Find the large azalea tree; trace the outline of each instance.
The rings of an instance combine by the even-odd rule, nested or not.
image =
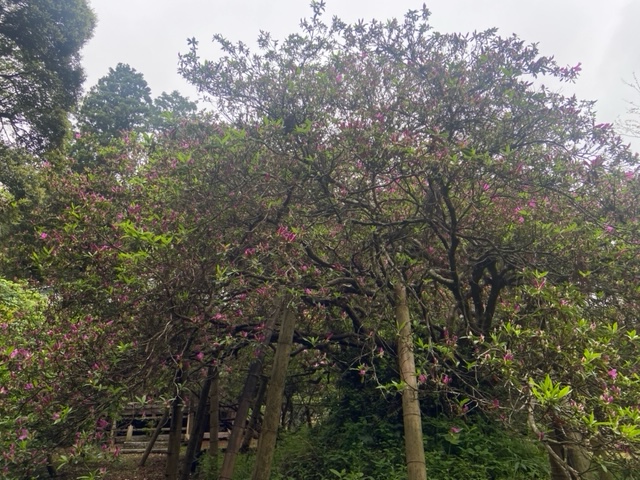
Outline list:
[[[609,419],[596,401],[586,414],[595,433],[588,434],[565,409],[550,416],[540,385],[563,392],[553,401],[566,402],[574,363],[582,361],[582,351],[569,349],[560,369],[524,357],[514,362],[501,339],[512,320],[526,325],[529,337],[539,330],[557,339],[557,349],[580,324],[577,317],[592,318],[596,328],[610,328],[617,314],[629,319],[628,308],[636,303],[629,285],[635,272],[633,229],[636,220],[633,206],[636,160],[609,126],[595,122],[591,103],[562,96],[541,85],[541,77],[573,82],[580,67],[562,67],[516,37],[501,38],[492,30],[471,35],[444,35],[430,32],[427,11],[407,13],[403,21],[346,24],[335,18],[330,26],[322,22],[323,3],[313,3],[314,17],[302,22],[302,32],[277,43],[264,33],[259,38],[259,54],[216,35],[224,56],[214,61],[200,61],[196,40],[181,60],[184,76],[217,102],[217,107],[230,121],[243,125],[280,158],[278,176],[289,175],[306,183],[309,194],[296,202],[295,226],[306,229],[303,240],[308,261],[343,287],[342,295],[322,300],[344,306],[359,331],[385,332],[381,315],[364,315],[363,303],[392,306],[401,303],[392,288],[400,282],[409,288],[411,308],[421,325],[420,345],[425,346],[422,381],[471,393],[480,405],[499,406],[498,394],[507,395],[514,411],[527,411],[521,418],[549,449],[550,460],[559,479],[584,475],[612,442],[595,442],[593,435],[615,435],[631,449],[634,433],[610,425],[633,422],[633,414]],[[519,386],[495,391],[495,370],[478,370],[481,350],[485,357],[518,366]],[[538,314],[539,328],[531,330],[529,323],[535,304],[530,291],[543,287],[553,305],[572,305],[572,317]],[[585,408],[578,395],[597,397],[614,373],[601,368],[589,373],[600,376],[571,400]],[[584,339],[618,349],[595,335]],[[607,297],[608,316],[603,316],[602,296]],[[528,309],[513,316],[512,308],[523,309],[526,301]],[[637,395],[632,381],[627,395]],[[621,350],[631,348],[622,337]],[[625,366],[633,376],[634,363]],[[407,381],[404,390],[416,387]]]

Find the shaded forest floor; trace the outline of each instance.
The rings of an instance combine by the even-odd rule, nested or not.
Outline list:
[[[107,472],[105,476],[100,478],[104,480],[158,480],[164,478],[166,455],[162,454],[154,454],[150,455],[144,467],[138,467],[141,455],[136,454],[124,454],[114,461],[106,465]],[[91,473],[100,469],[101,464],[90,464],[92,465],[65,467],[61,469],[57,478],[67,480],[82,478],[91,479]]]

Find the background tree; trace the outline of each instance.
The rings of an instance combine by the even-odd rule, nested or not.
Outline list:
[[[67,114],[76,106],[84,79],[80,61],[80,50],[92,34],[95,23],[95,18],[86,0],[3,0],[0,4],[0,112],[0,123],[4,143],[10,145],[20,145],[34,151],[60,146],[68,128]]]
[[[151,97],[151,91],[142,73],[138,72],[127,64],[120,63],[115,68],[110,68],[108,74],[101,78],[96,85],[91,88],[83,100],[78,115],[78,123],[81,133],[91,133],[97,135],[103,142],[119,136],[124,132],[139,131],[147,126],[152,111],[153,103]]]
[[[155,113],[152,124],[157,130],[165,131],[176,126],[179,122],[194,118],[197,111],[197,103],[190,100],[182,95],[177,90],[170,93],[164,92],[153,100]]]

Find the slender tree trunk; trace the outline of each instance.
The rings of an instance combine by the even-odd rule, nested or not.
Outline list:
[[[271,377],[269,383],[265,407],[265,411],[252,478],[252,480],[268,480],[270,476],[271,466],[276,444],[277,434],[282,406],[282,402],[295,325],[296,315],[284,304],[284,313],[276,351],[273,364]]]
[[[248,426],[245,432],[244,438],[242,443],[241,452],[246,452],[249,450],[251,442],[254,437],[254,433],[257,431],[257,427],[259,420],[261,407],[263,404],[267,386],[267,379],[262,375],[255,401],[253,403],[253,407]]]
[[[245,429],[245,425],[251,402],[254,397],[257,384],[262,370],[266,347],[270,343],[276,321],[282,310],[282,306],[280,306],[277,311],[269,320],[265,328],[265,335],[261,347],[257,353],[256,358],[252,363],[249,368],[248,376],[239,400],[238,410],[235,418],[233,428],[227,446],[219,478],[219,480],[232,480],[233,472],[237,455],[240,449]]]
[[[177,480],[178,476],[179,458],[180,452],[182,428],[183,414],[183,403],[178,391],[172,403],[171,422],[170,426],[168,451],[165,475],[166,480]]]
[[[164,412],[149,441],[141,459],[139,463],[140,468],[144,466],[148,457],[152,451],[155,444],[162,430],[162,428],[169,416],[169,408],[165,408]]]
[[[195,414],[193,418],[193,426],[188,443],[185,457],[181,474],[181,480],[188,480],[190,476],[192,463],[195,459],[202,441],[202,437],[204,432],[204,423],[207,413],[206,408],[207,400],[211,386],[214,374],[213,367],[208,367],[207,377],[204,382],[201,389]]]
[[[427,480],[425,455],[424,450],[420,407],[419,403],[411,326],[405,286],[399,283],[395,286],[396,314],[396,321],[399,332],[397,349],[401,379],[405,386],[402,392],[402,401],[407,471],[407,480]]]
[[[210,457],[212,468],[213,466],[212,478],[217,478],[217,468],[219,452],[218,442],[219,422],[219,371],[216,367],[213,377],[209,396],[210,408],[209,416],[210,418],[209,425],[210,423],[210,440],[208,453]]]

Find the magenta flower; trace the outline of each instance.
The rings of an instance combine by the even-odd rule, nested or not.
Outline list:
[[[297,236],[297,235],[288,229],[288,227],[284,226],[280,226],[277,231],[277,234],[282,237],[285,241],[290,242],[296,241],[295,240]]]
[[[39,238],[43,240],[47,238],[48,236],[49,235],[45,232],[41,232],[43,233],[40,233]]]
[[[614,380],[616,379],[617,375],[617,370],[613,368],[607,372],[610,377]]]
[[[100,418],[97,422],[97,429],[102,430],[103,430],[109,425],[108,421],[102,418]]]
[[[196,354],[196,358],[198,361],[202,361],[204,357],[204,353],[203,352],[199,352]]]
[[[427,377],[424,373],[421,373],[418,377],[418,381],[421,385],[422,384],[426,383]]]

